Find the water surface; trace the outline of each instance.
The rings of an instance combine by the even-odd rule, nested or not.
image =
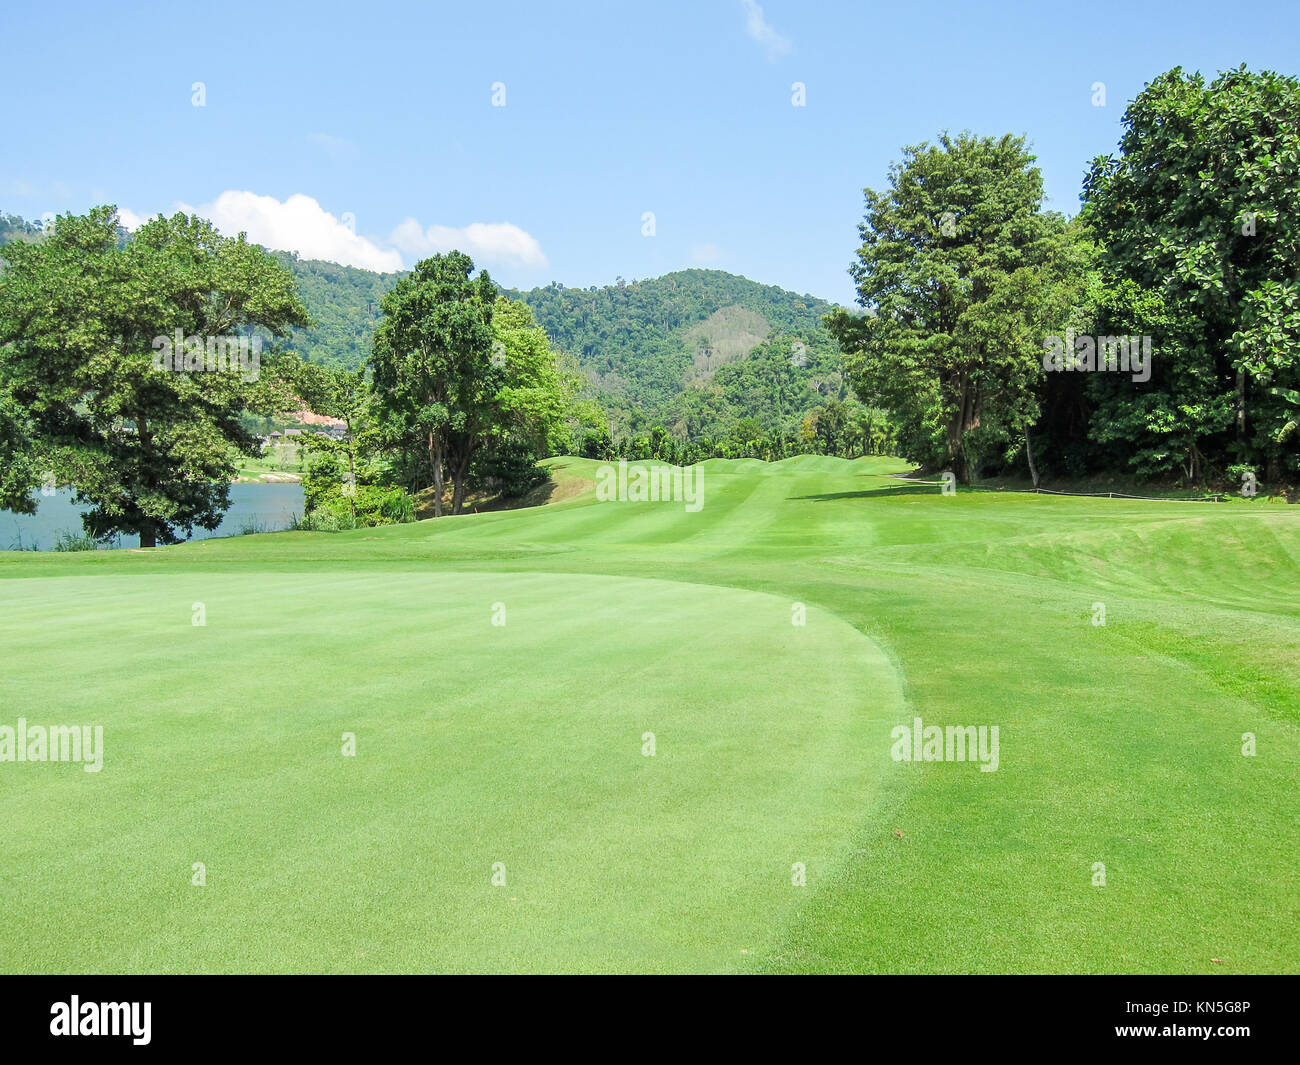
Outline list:
[[[301,516],[304,510],[304,493],[300,483],[236,483],[231,486],[231,504],[217,529],[212,531],[195,527],[191,540],[239,534],[246,525],[255,525],[259,531],[277,531],[288,528],[293,516]],[[35,515],[22,515],[0,510],[0,550],[51,550],[63,532],[79,535],[84,532],[80,515],[90,507],[74,504],[70,490],[64,489],[49,497],[39,497],[39,507]],[[139,536],[122,534],[105,546],[130,548],[139,546]]]

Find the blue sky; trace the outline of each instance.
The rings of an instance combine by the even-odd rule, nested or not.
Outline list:
[[[848,304],[854,295],[846,270],[858,242],[863,186],[881,187],[902,146],[932,138],[941,130],[1028,134],[1043,170],[1050,207],[1074,213],[1088,160],[1115,147],[1125,104],[1153,76],[1177,64],[1209,74],[1240,64],[1300,74],[1300,4],[1285,2],[876,3],[715,0],[657,3],[267,3],[253,4],[20,4],[7,8],[0,92],[9,119],[0,164],[0,209],[32,218],[109,201],[138,218],[185,206],[263,242],[358,265],[391,268],[456,243],[507,286],[596,285],[706,265]],[[806,85],[806,107],[791,105],[794,82]],[[1106,106],[1092,105],[1095,82],[1106,84]],[[504,84],[505,106],[493,106],[493,83]],[[193,106],[195,82],[204,83],[204,107]],[[654,236],[643,236],[645,212],[654,212]]]

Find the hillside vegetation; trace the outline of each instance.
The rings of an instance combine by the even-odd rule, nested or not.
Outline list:
[[[553,284],[525,291],[504,289],[504,293],[527,304],[555,347],[569,356],[586,382],[586,394],[601,405],[617,433],[631,434],[660,424],[683,442],[722,437],[731,432],[795,439],[809,413],[830,401],[853,401],[843,377],[841,357],[822,320],[834,307],[830,303],[721,271],[692,268],[653,279],[582,289]],[[293,274],[313,324],[292,332],[287,343],[312,361],[348,369],[364,365],[380,315],[379,302],[401,274],[387,275],[276,253]],[[753,418],[754,427],[739,424]]]
[[[598,406],[601,421],[614,432],[608,448],[646,455],[657,450],[651,441],[655,430],[678,441],[671,458],[687,443],[703,444],[705,449],[776,458],[812,447],[835,453],[879,452],[892,438],[884,414],[858,404],[844,376],[842,355],[822,319],[836,308],[828,302],[718,270],[688,269],[649,279],[582,289],[553,284],[525,291],[505,289],[504,294],[527,304],[555,347],[565,355],[584,382],[583,394]],[[293,329],[278,344],[324,366],[353,371],[367,363],[384,296],[404,274],[384,274],[272,250],[271,254],[290,271],[311,321]],[[40,227],[15,216],[0,216],[0,245],[11,239],[40,240]]]

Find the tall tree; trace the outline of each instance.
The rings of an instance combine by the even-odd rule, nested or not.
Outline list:
[[[552,453],[554,444],[565,439],[569,417],[590,415],[589,406],[576,402],[580,378],[552,347],[545,331],[538,326],[529,307],[520,301],[501,296],[497,301],[493,321],[494,344],[493,365],[494,375],[485,382],[485,391],[491,392],[491,400],[479,407],[488,427],[479,446],[514,440],[539,456]]]
[[[372,353],[373,383],[392,441],[421,458],[414,468],[412,489],[433,485],[435,518],[442,515],[445,477],[450,459],[455,490],[462,482],[464,470],[463,434],[476,423],[477,408],[485,402],[484,380],[492,374],[493,335],[492,320],[497,291],[486,270],[471,278],[475,266],[468,255],[455,251],[423,260],[381,300],[383,318],[375,334]]]
[[[0,508],[20,513],[35,513],[37,503],[33,494],[41,477],[35,433],[29,416],[11,397],[0,391]]]
[[[1200,450],[1234,450],[1241,462],[1278,459],[1277,435],[1289,416],[1271,388],[1300,386],[1300,228],[1294,207],[1300,200],[1300,81],[1270,72],[1252,73],[1243,66],[1210,82],[1176,68],[1153,80],[1126,109],[1119,155],[1096,159],[1085,184],[1085,215],[1104,246],[1106,267],[1117,283],[1126,282],[1163,304],[1173,335],[1156,336],[1166,362],[1141,426],[1142,446],[1157,450],[1193,426],[1194,439],[1176,441],[1196,464]]]
[[[1042,376],[1041,357],[1046,308],[1043,291],[1070,270],[1065,220],[1042,212],[1042,180],[1022,137],[943,136],[938,143],[905,148],[903,162],[892,167],[886,192],[865,189],[866,211],[860,232],[863,242],[851,271],[865,315],[834,311],[826,321],[844,351],[849,378],[863,402],[888,408],[909,427],[913,439],[930,437],[963,484],[971,481],[977,451],[1016,440],[1037,415],[1033,389]]]
[[[369,472],[367,458],[373,447],[375,435],[370,416],[372,396],[364,367],[353,370],[333,368],[312,363],[300,363],[294,374],[299,396],[314,413],[343,421],[343,432],[339,438],[311,433],[302,437],[302,447],[309,455],[324,454],[327,462],[308,465],[310,478],[319,466],[341,469],[342,483],[334,482],[348,503],[353,527],[356,523],[357,510],[356,505],[357,487]]]
[[[137,533],[144,547],[178,541],[180,530],[217,527],[228,504],[234,454],[256,454],[257,442],[240,425],[240,414],[267,396],[268,380],[254,380],[268,368],[251,358],[251,340],[233,369],[225,369],[226,338],[260,329],[277,336],[307,320],[289,274],[256,245],[219,235],[208,222],[179,214],[146,222],[129,242],[120,241],[115,208],[104,205],[83,216],[62,215],[41,241],[7,243],[0,252],[6,267],[0,277],[0,372],[5,390],[33,425],[55,478],[75,486],[77,501],[92,504],[82,520],[88,532],[101,539],[115,533]],[[178,363],[160,363],[160,343],[174,346],[174,337],[183,338]]]

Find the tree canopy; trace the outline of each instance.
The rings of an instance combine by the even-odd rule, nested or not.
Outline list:
[[[75,485],[77,501],[92,505],[82,518],[88,532],[101,539],[116,533],[138,533],[143,546],[175,542],[195,527],[216,528],[228,503],[234,453],[257,454],[258,444],[241,426],[240,415],[251,406],[275,404],[272,366],[252,362],[251,334],[256,328],[275,336],[308,319],[289,274],[259,247],[218,234],[208,222],[179,214],[145,223],[129,242],[122,242],[114,208],[106,205],[81,216],[64,215],[40,241],[7,243],[0,252],[0,377],[6,402],[23,413],[7,419],[6,440],[16,439],[24,422],[38,442],[36,449],[50,479]],[[241,361],[231,370],[224,356],[243,337]],[[160,348],[176,345],[176,362],[159,367]]]
[[[1276,476],[1284,450],[1277,439],[1290,414],[1285,398],[1272,390],[1300,386],[1300,146],[1300,82],[1271,72],[1253,73],[1241,67],[1210,81],[1177,67],[1152,81],[1126,109],[1119,154],[1096,159],[1085,183],[1084,216],[1105,251],[1100,263],[1105,286],[1114,293],[1101,309],[1100,329],[1133,321],[1154,335],[1156,372],[1149,388],[1116,392],[1113,382],[1099,382],[1094,396],[1099,439],[1131,439],[1145,473],[1182,460],[1197,474],[1206,456],[1228,456],[1242,464],[1266,464]]]
[[[833,313],[827,321],[845,353],[850,379],[863,401],[885,406],[904,422],[914,448],[940,453],[962,482],[970,482],[977,453],[1016,438],[1036,415],[1034,392],[1042,372],[1039,358],[1042,330],[1055,288],[1067,279],[1070,259],[1065,219],[1042,211],[1042,180],[1022,137],[943,136],[935,143],[905,148],[903,161],[891,169],[887,191],[865,190],[866,212],[860,231],[863,242],[851,270],[865,314]]]

